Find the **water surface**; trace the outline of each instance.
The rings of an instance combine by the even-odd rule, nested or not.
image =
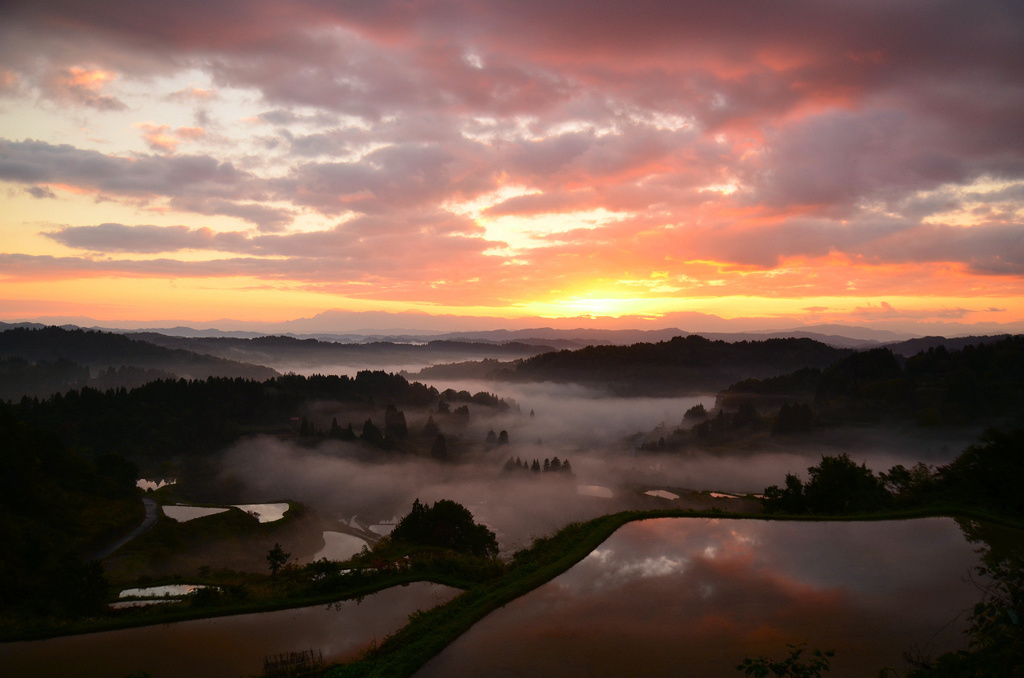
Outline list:
[[[208,619],[37,641],[0,644],[0,674],[22,678],[68,676],[80,678],[118,678],[137,671],[146,671],[154,678],[191,678],[210,677],[227,678],[262,674],[264,657],[296,651],[322,650],[325,663],[346,660],[405,625],[409,614],[445,602],[458,593],[457,589],[429,583],[417,583],[389,589],[356,601],[264,613]]]
[[[558,578],[486,617],[416,674],[421,678],[437,676],[623,676],[738,676],[735,666],[746,656],[764,655],[781,660],[789,642],[838,651],[829,678],[876,675],[883,666],[905,673],[904,652],[920,652],[934,656],[965,645],[966,614],[981,595],[969,578],[980,559],[952,519],[932,519],[893,522],[819,523],[682,519],[660,519],[631,523],[618,531],[590,555]]]

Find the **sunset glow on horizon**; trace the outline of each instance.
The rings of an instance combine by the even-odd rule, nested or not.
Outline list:
[[[102,321],[285,321],[331,310],[504,318],[580,318],[611,327],[618,318],[656,323],[691,314],[803,324],[850,323],[925,333],[947,327],[1024,332],[1024,11],[1019,3],[825,1],[680,3],[336,2],[270,0],[166,3],[10,2],[0,14],[0,321],[77,316]]]

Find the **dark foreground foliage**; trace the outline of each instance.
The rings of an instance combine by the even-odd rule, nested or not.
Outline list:
[[[968,645],[966,650],[950,652],[933,659],[920,660],[917,667],[907,674],[907,678],[957,678],[964,676],[983,678],[1024,678],[1024,544],[1018,540],[1007,544],[991,526],[971,520],[958,520],[969,542],[978,544],[984,564],[977,569],[976,580],[983,596],[970,613],[967,631]]]
[[[468,554],[482,558],[495,558],[498,553],[498,545],[495,534],[485,526],[474,522],[472,514],[459,503],[449,500],[440,500],[429,507],[421,503],[416,498],[410,512],[397,525],[388,538],[391,543],[430,546]]]
[[[950,464],[936,469],[921,463],[910,469],[898,465],[876,476],[865,464],[858,465],[846,455],[823,456],[820,464],[808,468],[809,480],[805,483],[795,474],[786,474],[785,487],[771,486],[765,489],[763,503],[766,512],[784,514],[851,514],[939,505],[962,507],[1013,517],[1024,518],[1024,428],[1006,432],[992,429],[986,432],[978,443],[967,448]]]
[[[819,678],[823,673],[827,673],[830,669],[831,658],[835,656],[835,650],[823,651],[816,648],[805,656],[806,648],[801,645],[788,645],[789,655],[784,659],[777,661],[773,661],[765,657],[746,658],[736,668],[747,676],[754,678]]]
[[[92,461],[67,449],[54,434],[27,426],[14,418],[8,408],[0,408],[0,542],[4,553],[0,561],[0,620],[23,616],[76,618],[91,615],[106,608],[107,583],[101,566],[88,558],[96,549],[142,520],[142,510],[135,487],[136,467],[116,455],[104,455]]]
[[[951,464],[936,469],[920,464],[909,470],[899,465],[876,477],[871,470],[850,460],[846,455],[823,457],[820,465],[808,468],[809,482],[787,473],[785,487],[771,486],[765,490],[764,507],[767,512],[792,515],[813,514],[869,514],[887,509],[928,508],[955,512],[965,510],[1018,521],[1024,517],[1024,428],[1010,431],[988,430],[978,443],[967,448]],[[981,552],[985,563],[976,573],[983,596],[969,617],[968,650],[947,653],[935,659],[918,659],[908,678],[958,678],[965,675],[981,678],[1024,678],[1024,545],[1017,541],[1008,548],[995,548],[981,524],[970,520],[959,521],[969,541],[984,543]],[[751,664],[749,660],[738,668],[753,676],[766,676],[777,667],[764,660]],[[774,672],[778,676],[811,674]]]

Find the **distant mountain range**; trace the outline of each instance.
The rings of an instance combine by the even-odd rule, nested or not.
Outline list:
[[[458,353],[435,342],[471,343],[479,346],[469,355],[463,354],[462,360],[529,356],[545,350],[577,349],[592,345],[626,345],[667,341],[675,337],[697,335],[713,340],[731,342],[789,338],[808,338],[835,347],[861,350],[886,345],[901,355],[908,356],[942,343],[950,349],[1016,334],[1012,332],[981,333],[962,336],[944,335],[916,336],[881,329],[833,324],[820,324],[792,328],[726,332],[694,332],[675,327],[644,329],[561,328],[544,326],[516,329],[467,330],[443,332],[428,332],[421,330],[394,332],[367,330],[348,333],[233,330],[184,326],[132,330],[128,329],[68,324],[63,329],[89,329],[127,335],[171,348],[186,349],[230,359],[263,364],[274,362],[255,340],[270,336],[287,337],[299,340],[317,340],[322,346],[292,344],[293,357],[304,363],[319,361],[328,353],[334,353],[340,364],[371,354],[349,346],[343,350],[334,345],[378,344],[419,345],[434,343],[439,352]],[[0,331],[17,327],[40,329],[47,326],[40,323],[0,323]],[[485,344],[508,345],[503,349],[483,349]],[[271,324],[282,328],[299,321]],[[277,346],[278,355],[285,347]],[[192,343],[178,339],[193,339]]]
[[[150,338],[154,335],[198,339],[254,339],[267,336],[283,336],[344,344],[359,344],[381,342],[400,344],[421,344],[433,341],[449,341],[488,344],[503,344],[514,343],[546,346],[557,349],[581,348],[590,345],[625,345],[666,341],[678,336],[697,334],[706,338],[730,342],[763,340],[774,338],[809,338],[834,346],[848,348],[865,348],[906,340],[915,337],[885,330],[838,325],[819,325],[788,329],[734,332],[694,332],[675,327],[644,329],[559,328],[544,326],[516,329],[467,330],[440,332],[419,330],[393,331],[365,330],[347,333],[283,331],[288,322],[274,325],[279,329],[266,331],[234,330],[182,326],[134,329],[70,324],[59,325],[67,329],[88,329],[134,335],[138,338]],[[47,326],[40,323],[0,323],[0,331],[13,327],[40,328]],[[187,348],[183,343],[174,347]],[[160,340],[166,346],[168,340]]]
[[[397,343],[422,342],[431,339],[471,339],[475,341],[520,341],[532,344],[534,339],[572,341],[564,347],[609,343],[629,344],[639,341],[657,341],[691,334],[732,340],[791,337],[827,338],[832,345],[849,345],[851,340],[864,347],[870,342],[887,343],[928,336],[958,337],[1015,334],[1024,333],[1024,323],[903,322],[880,320],[849,325],[820,323],[802,324],[792,319],[760,317],[723,318],[712,314],[693,312],[670,313],[656,318],[638,316],[546,318],[540,317],[509,318],[427,314],[419,312],[350,311],[328,310],[310,317],[278,322],[242,321],[227,319],[199,322],[182,320],[101,322],[87,317],[39,317],[29,324],[67,326],[114,331],[150,331],[172,336],[249,338],[268,335],[282,335],[347,343],[390,341]]]
[[[560,343],[559,348],[582,347],[588,345],[623,345],[668,341],[676,337],[698,335],[708,339],[728,342],[749,341],[760,341],[779,338],[808,338],[834,346],[848,348],[861,348],[902,341],[908,337],[893,332],[835,325],[822,325],[814,327],[776,331],[748,332],[690,332],[677,328],[668,328],[656,330],[613,330],[578,328],[570,329],[537,328],[520,330],[496,330],[476,332],[463,332],[441,335],[437,338],[503,342],[516,341],[527,343]]]
[[[987,344],[1006,337],[925,337],[893,342],[893,333],[855,328],[854,337],[836,334],[851,328],[821,326],[822,333],[800,330],[765,333],[722,333],[690,334],[674,328],[658,330],[532,329],[458,333],[432,338],[401,336],[392,341],[350,343],[284,336],[228,337],[176,336],[154,332],[115,333],[76,328],[0,325],[0,398],[40,395],[86,386],[101,388],[132,387],[160,378],[204,379],[211,376],[266,379],[291,370],[332,374],[374,369],[394,372],[409,369],[419,378],[492,378],[515,381],[566,381],[601,384],[625,395],[715,391],[745,377],[765,378],[805,367],[824,367],[853,351],[882,346],[905,358],[939,345],[954,351],[970,344]]]
[[[550,343],[532,344],[511,341],[493,342],[435,339],[424,342],[423,338],[404,337],[368,342],[347,342],[316,338],[302,338],[286,336],[228,337],[192,337],[170,336],[153,332],[126,333],[130,338],[169,348],[188,350],[232,360],[271,366],[281,370],[310,369],[346,366],[356,369],[393,369],[397,366],[424,365],[455,360],[512,359],[529,357],[556,349]]]

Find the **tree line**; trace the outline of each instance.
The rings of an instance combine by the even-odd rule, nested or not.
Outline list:
[[[1003,430],[989,429],[976,444],[967,447],[952,463],[936,468],[920,462],[909,469],[899,464],[877,475],[863,463],[859,465],[846,454],[823,456],[820,464],[807,468],[807,481],[794,474],[786,474],[784,485],[766,487],[762,502],[766,512],[788,514],[851,514],[934,506],[959,506],[985,510],[1000,515],[1024,518],[1024,494],[1019,489],[1024,486],[1024,429]]]
[[[157,460],[206,455],[219,450],[243,436],[258,433],[326,435],[343,439],[356,433],[351,424],[345,429],[333,421],[325,434],[321,423],[291,421],[309,401],[333,401],[365,407],[385,409],[383,431],[371,421],[362,422],[361,438],[380,444],[386,437],[398,441],[408,433],[401,407],[435,408],[435,412],[457,424],[469,419],[468,404],[451,408],[449,402],[459,402],[466,396],[457,392],[440,394],[436,389],[384,371],[361,371],[354,376],[287,375],[260,381],[240,378],[164,379],[153,381],[132,389],[122,388],[102,390],[86,387],[42,398],[24,397],[18,402],[4,404],[13,417],[36,427],[56,432],[64,442],[84,452],[113,451],[129,458]],[[471,403],[506,409],[509,405],[489,393],[467,395]]]
[[[509,474],[521,472],[544,473],[558,473],[571,476],[573,472],[569,459],[561,460],[556,456],[550,459],[545,458],[542,463],[537,459],[533,459],[532,463],[528,460],[524,461],[518,456],[514,458],[510,457],[505,463],[503,467],[503,473]]]
[[[997,417],[1018,417],[1024,414],[1024,336],[1009,336],[997,341],[969,345],[951,351],[939,344],[904,360],[885,347],[851,354],[824,369],[806,368],[788,374],[762,379],[748,379],[734,384],[719,396],[723,407],[734,408],[746,400],[763,407],[775,407],[792,402],[804,402],[811,405],[822,421],[849,421],[910,420],[922,425],[962,425]]]

